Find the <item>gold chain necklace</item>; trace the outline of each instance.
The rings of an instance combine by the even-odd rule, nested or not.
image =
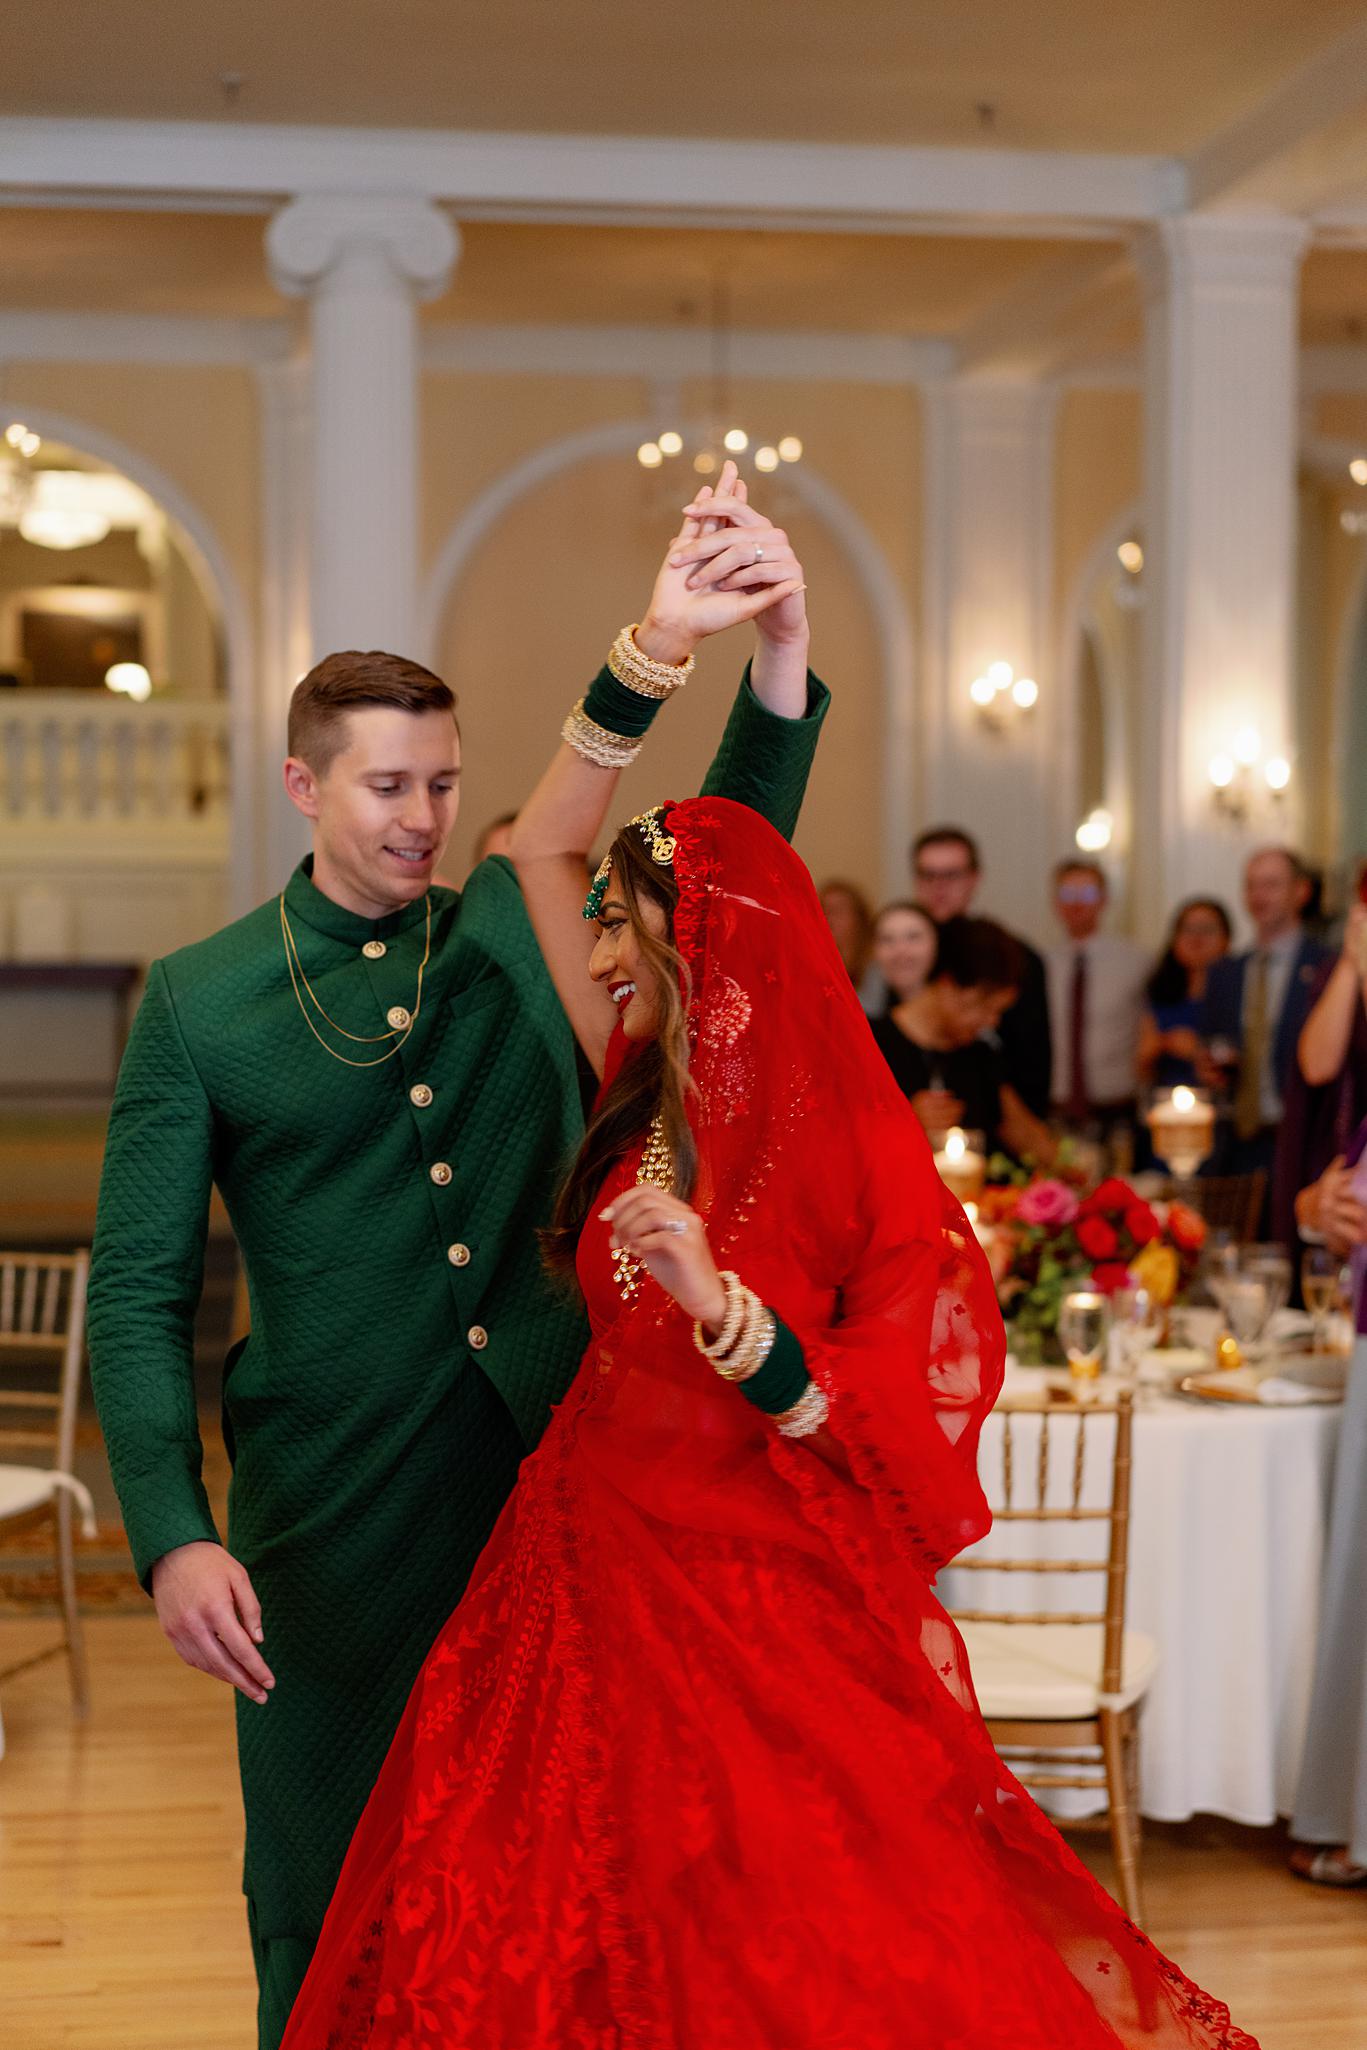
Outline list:
[[[353,1068],[367,1068],[384,1064],[399,1052],[416,1026],[421,1008],[424,974],[431,952],[431,910],[430,891],[425,897],[426,927],[424,953],[419,968],[414,1006],[406,1024],[376,1035],[353,1035],[329,1016],[309,984],[288,919],[283,891],[279,899],[280,919],[287,963],[296,1000],[307,1025],[317,1041],[334,1060]],[[401,1035],[387,1052],[372,1060],[351,1060],[330,1046],[314,1024],[300,990],[300,983],[314,1007],[331,1028],[352,1043],[372,1044]]]
[[[674,1163],[665,1135],[662,1114],[657,1113],[650,1125],[641,1161],[635,1177],[636,1186],[653,1186],[669,1191],[674,1182]],[[625,1248],[619,1248],[612,1256],[614,1278],[624,1301],[631,1302],[640,1291],[641,1279],[647,1270],[644,1262]]]

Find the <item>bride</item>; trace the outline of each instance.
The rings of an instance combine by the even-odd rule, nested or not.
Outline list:
[[[518,825],[514,857],[560,994],[604,1086],[547,1237],[546,1259],[583,1293],[593,1333],[577,1379],[522,1476],[465,1595],[431,1651],[351,1849],[283,2050],[1007,2050],[1256,2050],[1253,2040],[1126,1921],[997,1758],[978,1714],[962,1642],[931,1590],[936,1572],[990,1523],[974,1466],[979,1430],[999,1388],[1004,1338],[984,1260],[870,1034],[802,864],[772,827],[739,805],[706,797],[656,808],[619,831],[581,917],[584,863],[611,782],[564,746]],[[707,508],[729,524],[706,532],[696,504],[672,559],[696,591],[756,593],[802,617],[792,584],[746,583],[743,496]]]

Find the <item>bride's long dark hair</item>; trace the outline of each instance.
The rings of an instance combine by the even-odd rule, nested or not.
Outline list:
[[[654,978],[658,992],[658,1030],[650,1040],[633,1045],[591,1114],[583,1140],[560,1189],[550,1225],[541,1235],[543,1257],[550,1271],[572,1279],[578,1241],[600,1187],[614,1166],[643,1139],[658,1112],[674,1166],[673,1193],[688,1202],[694,1193],[698,1161],[696,1142],[686,1114],[690,1090],[687,1014],[691,992],[689,971],[673,940],[673,920],[680,893],[671,871],[652,861],[636,829],[629,827],[620,832],[610,848],[614,888],[623,901],[644,964]],[[648,930],[643,913],[645,904],[658,905],[665,913],[666,929],[663,937]]]

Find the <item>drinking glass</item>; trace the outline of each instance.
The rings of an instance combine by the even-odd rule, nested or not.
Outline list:
[[[1142,1356],[1157,1344],[1162,1320],[1161,1308],[1149,1290],[1136,1283],[1114,1292],[1109,1299],[1113,1340],[1119,1370],[1126,1380],[1132,1382],[1137,1376]]]
[[[1060,1309],[1058,1335],[1065,1352],[1075,1393],[1080,1400],[1091,1400],[1095,1396],[1109,1337],[1111,1319],[1107,1298],[1096,1291],[1076,1291],[1065,1296]]]
[[[1241,1266],[1235,1273],[1226,1277],[1222,1285],[1222,1307],[1229,1327],[1243,1355],[1260,1341],[1266,1329],[1271,1312],[1271,1298],[1267,1280],[1259,1274]]]
[[[1262,1280],[1267,1288],[1268,1304],[1264,1330],[1266,1335],[1278,1313],[1290,1303],[1293,1278],[1292,1261],[1281,1244],[1253,1244],[1245,1248],[1240,1261],[1240,1270]]]
[[[1342,1301],[1342,1260],[1325,1245],[1307,1246],[1302,1255],[1301,1266],[1302,1292],[1306,1307],[1312,1318],[1312,1352],[1317,1354],[1329,1351],[1328,1337],[1330,1320]]]

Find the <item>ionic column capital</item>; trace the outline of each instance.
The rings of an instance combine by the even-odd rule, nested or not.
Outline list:
[[[294,200],[271,220],[266,239],[268,260],[276,287],[287,296],[307,297],[350,258],[378,260],[419,300],[435,299],[447,288],[460,252],[460,233],[445,213],[429,201],[415,196],[311,195]]]
[[[1297,286],[1300,264],[1312,236],[1307,222],[1284,214],[1194,214],[1168,216],[1135,238],[1134,255],[1145,297],[1151,300],[1182,289],[1253,292],[1292,292]]]

